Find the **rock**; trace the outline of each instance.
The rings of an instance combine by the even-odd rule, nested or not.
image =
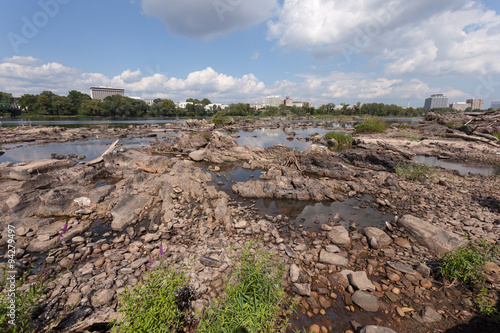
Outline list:
[[[464,243],[464,238],[452,232],[442,229],[411,215],[405,215],[396,222],[407,230],[423,245],[440,256],[445,253],[454,249]]]
[[[380,326],[371,325],[367,325],[360,330],[360,333],[397,333],[397,332],[389,328]]]
[[[288,256],[292,258],[296,258],[297,256],[297,255],[290,246],[286,245],[285,246],[285,252]]]
[[[30,228],[25,227],[21,227],[16,230],[16,234],[20,236],[25,236],[30,230]]]
[[[57,170],[70,168],[78,162],[71,160],[51,160],[43,159],[30,162],[15,164],[10,169],[9,178],[15,180],[29,180],[32,176]]]
[[[332,228],[332,231],[328,232],[327,236],[330,241],[335,245],[343,246],[348,247],[351,245],[351,241],[348,230],[345,227],[341,226],[336,226]]]
[[[363,291],[359,290],[352,295],[352,301],[366,311],[371,312],[377,312],[379,308],[379,302],[377,298],[373,295]]]
[[[93,307],[97,308],[107,304],[110,303],[114,296],[115,292],[114,290],[108,289],[103,289],[105,290],[100,290],[95,293],[91,298],[91,303]]]
[[[150,242],[158,240],[160,237],[160,235],[158,234],[153,233],[149,233],[144,236],[144,242],[146,243],[150,243]]]
[[[388,261],[387,264],[394,269],[399,271],[405,273],[409,274],[414,275],[416,274],[415,270],[411,269],[411,268],[399,263]]]
[[[420,282],[420,284],[423,288],[430,289],[432,286],[432,282],[427,279],[422,279]]]
[[[82,298],[82,294],[78,292],[74,292],[70,294],[69,295],[66,301],[66,306],[70,308],[74,307],[75,306],[79,303]]]
[[[222,264],[223,263],[219,260],[208,257],[203,256],[201,257],[200,258],[200,262],[204,265],[209,267],[216,268],[220,267]]]
[[[311,289],[309,284],[303,283],[293,283],[292,286],[292,291],[300,295],[309,297],[310,295],[311,297]]]
[[[150,260],[147,258],[140,258],[131,263],[130,268],[134,269],[134,270],[139,268],[148,262]]]
[[[309,332],[314,333],[321,333],[321,330],[319,325],[315,324],[314,324],[309,327]]]
[[[95,188],[90,192],[89,197],[92,203],[97,204],[98,204],[104,200],[111,193],[116,189],[116,185],[106,185],[99,187]]]
[[[74,243],[83,243],[85,241],[84,237],[80,236],[75,236],[77,237],[74,237],[70,240]]]
[[[354,272],[347,275],[348,278],[351,285],[358,290],[366,290],[375,291],[376,289],[374,285],[372,283],[368,278],[365,271],[357,271],[359,272]]]
[[[91,200],[87,197],[79,197],[73,200],[73,201],[79,205],[81,207],[89,207],[91,204]]]
[[[382,248],[388,246],[392,241],[391,237],[388,236],[384,231],[374,227],[366,227],[363,229],[364,233],[368,239],[375,238],[377,241],[379,248]]]
[[[426,278],[430,276],[431,272],[431,270],[427,265],[423,263],[419,263],[419,264],[416,269],[416,271],[420,273],[422,276]]]
[[[331,264],[331,265],[342,266],[347,267],[349,262],[348,263],[348,259],[340,255],[335,254],[325,251],[327,250],[323,250],[320,252],[319,261],[320,263]]]
[[[326,251],[332,253],[338,253],[340,252],[340,248],[338,246],[334,245],[328,245],[326,246],[325,247]]]
[[[388,279],[391,281],[396,282],[400,280],[400,276],[398,274],[390,272],[390,273],[387,274]]]
[[[190,153],[189,154],[189,158],[190,158],[194,161],[201,161],[205,159],[207,155],[207,153],[206,149],[202,149],[194,151]]]
[[[84,265],[84,266],[77,270],[83,275],[86,275],[92,273],[94,270],[94,266],[92,262],[88,262],[88,263]]]
[[[421,312],[420,314],[423,321],[429,323],[431,323],[439,321],[443,318],[442,317],[436,310],[429,306],[426,306]]]
[[[298,281],[300,273],[300,269],[297,265],[293,264],[290,267],[290,278],[292,283],[294,283]]]
[[[111,228],[115,231],[122,231],[128,226],[132,224],[137,218],[136,210],[142,210],[143,206],[150,200],[150,196],[144,193],[136,195],[132,194],[127,194],[121,197],[120,201],[111,211],[112,217],[113,215],[113,220],[111,224]]]
[[[235,230],[236,229],[246,229],[249,225],[249,224],[246,220],[242,220],[238,222],[234,225]]]

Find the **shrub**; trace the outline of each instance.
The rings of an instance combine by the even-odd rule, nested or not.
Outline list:
[[[382,118],[378,117],[374,117],[372,118],[368,118],[364,119],[361,123],[356,126],[355,129],[354,134],[362,134],[377,133],[381,133],[385,132],[388,126],[387,122]]]
[[[280,284],[280,280],[283,274],[283,266],[273,261],[270,254],[263,251],[253,251],[252,244],[245,247],[232,279],[228,282],[222,298],[210,306],[202,316],[197,331],[202,333],[223,332],[231,333],[236,332],[246,332],[250,333],[263,332],[277,332],[288,325],[286,321],[281,322],[279,315],[283,307],[287,305],[289,300]]]
[[[500,313],[496,307],[495,302],[490,298],[489,297],[489,292],[488,288],[484,287],[481,291],[476,299],[476,303],[479,308],[480,313],[485,316],[491,317],[495,322],[500,322]]]
[[[407,181],[421,181],[427,179],[431,179],[434,178],[435,168],[424,163],[397,163],[395,167],[396,174],[401,178]]]
[[[160,266],[147,274],[143,281],[141,281],[132,289],[127,288],[126,291],[119,295],[120,308],[119,310],[123,315],[122,320],[113,322],[113,331],[116,332],[173,332],[184,326],[184,317],[185,313],[178,307],[175,292],[188,287],[188,281],[183,272],[173,270],[166,268],[160,263]]]
[[[337,132],[333,131],[325,134],[324,137],[326,139],[334,139],[338,144],[338,148],[348,148],[352,147],[353,141],[354,141],[353,137],[342,132]]]
[[[465,245],[462,245],[451,251],[444,254],[442,257],[443,264],[440,268],[441,274],[450,281],[457,280],[467,283],[474,284],[484,280],[484,266],[486,262],[492,260],[498,253],[498,246],[492,245],[485,241],[482,241],[477,244],[470,242]]]
[[[232,118],[225,113],[227,112],[222,111],[218,111],[211,120],[212,123],[216,125],[222,125],[230,123],[232,120]]]

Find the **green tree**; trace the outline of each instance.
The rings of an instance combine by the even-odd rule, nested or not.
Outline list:
[[[75,90],[70,90],[67,96],[70,104],[70,112],[69,114],[75,115],[81,113],[80,110],[83,102],[86,101],[90,100],[92,98],[87,94],[85,94]]]
[[[102,116],[101,106],[101,102],[100,101],[95,99],[90,99],[92,100],[86,100],[81,103],[80,111],[79,111],[81,115],[94,117],[101,116]]]
[[[37,99],[37,96],[32,94],[23,94],[19,99],[19,101],[22,107],[23,108],[29,111],[34,111],[34,107],[36,103]]]

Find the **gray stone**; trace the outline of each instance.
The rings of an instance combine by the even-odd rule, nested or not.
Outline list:
[[[207,155],[207,153],[206,149],[199,149],[201,150],[197,150],[190,153],[189,156],[192,160],[197,161],[201,161],[205,159]]]
[[[77,237],[73,237],[72,240],[73,243],[83,243],[85,241],[84,237],[80,236],[75,236]]]
[[[338,253],[340,252],[340,248],[338,246],[334,245],[328,245],[326,246],[325,247],[326,251],[332,253]]]
[[[223,263],[219,260],[208,257],[203,256],[201,257],[200,258],[200,262],[204,265],[209,267],[216,268],[220,267],[222,264]]]
[[[131,263],[130,268],[134,269],[138,269],[139,268],[148,262],[150,260],[147,258],[140,258]]]
[[[142,193],[137,195],[129,194],[124,195],[118,204],[113,208],[111,212],[113,219],[111,226],[114,231],[122,231],[128,226],[132,224],[137,218],[136,210],[142,210],[145,204],[149,203],[150,196],[146,194]]]
[[[150,243],[150,242],[158,240],[160,237],[160,235],[158,234],[153,233],[149,233],[144,236],[144,242],[146,243]]]
[[[351,245],[351,241],[348,230],[345,227],[341,226],[336,226],[332,228],[332,231],[328,232],[327,236],[330,241],[335,245],[343,246],[348,247]]]
[[[415,275],[416,274],[415,270],[400,263],[399,263],[388,261],[387,264],[391,267],[395,269],[404,273],[409,273],[407,274]]]
[[[30,230],[30,228],[25,227],[21,227],[16,230],[17,235],[21,236],[25,236]]]
[[[359,290],[352,295],[352,301],[366,311],[371,312],[377,312],[379,308],[379,302],[377,298],[373,295],[363,291]]]
[[[380,326],[371,325],[367,325],[360,330],[360,333],[397,333],[397,332],[389,328]]]
[[[246,229],[249,225],[249,224],[246,220],[242,220],[238,222],[234,225],[235,230],[236,229]]]
[[[285,246],[285,252],[288,256],[292,258],[296,258],[297,256],[297,255],[290,246],[286,245]]]
[[[82,294],[78,292],[74,292],[70,294],[69,295],[66,302],[66,306],[71,308],[75,306],[79,303],[82,298]]]
[[[296,283],[292,284],[292,291],[293,291],[298,294],[303,296],[307,296],[307,297],[311,296],[311,289],[309,284],[305,284]]]
[[[443,318],[442,317],[436,310],[429,306],[426,306],[421,312],[420,314],[423,321],[429,323],[431,323],[439,321]]]
[[[388,236],[384,231],[374,227],[367,227],[363,229],[364,233],[368,239],[375,238],[380,249],[381,248],[388,246],[392,241],[391,237]]]
[[[398,223],[407,230],[417,239],[419,243],[423,245],[440,256],[445,253],[456,248],[464,243],[464,239],[459,235],[449,231],[442,229],[411,215],[404,215],[400,220],[399,218]]]
[[[29,180],[32,176],[43,173],[48,173],[48,172],[60,169],[66,169],[74,166],[77,162],[70,160],[51,160],[43,159],[25,163],[22,165],[17,165],[12,166],[9,174],[9,178],[16,180]]]
[[[290,278],[292,283],[294,283],[298,281],[300,274],[300,269],[297,265],[293,264],[290,267]]]
[[[94,270],[94,266],[92,262],[88,262],[88,263],[84,265],[84,266],[77,270],[82,274],[83,275],[84,275],[92,273]]]
[[[340,266],[347,266],[349,262],[348,263],[348,259],[340,255],[328,252],[325,250],[321,250],[319,258],[319,262],[322,263]]]
[[[91,302],[92,306],[96,307],[100,307],[107,304],[111,302],[115,294],[115,291],[111,289],[103,289],[105,290],[100,290],[95,293],[91,298]]]
[[[347,275],[348,278],[351,285],[358,290],[366,290],[375,291],[376,289],[375,287],[370,280],[369,280],[365,271],[357,271],[359,272],[354,272]]]
[[[419,264],[416,269],[416,271],[420,273],[422,276],[426,277],[426,278],[430,276],[431,272],[431,270],[427,265],[423,263],[419,263]]]

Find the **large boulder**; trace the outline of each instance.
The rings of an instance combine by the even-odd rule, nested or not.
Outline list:
[[[417,240],[421,244],[437,254],[439,256],[458,247],[464,243],[464,239],[459,235],[449,231],[442,229],[411,215],[405,215],[400,220],[399,218],[398,223],[412,234]]]
[[[332,230],[328,232],[327,236],[328,238],[333,244],[341,246],[348,247],[351,245],[351,238],[350,238],[348,230],[343,226],[334,226]]]

